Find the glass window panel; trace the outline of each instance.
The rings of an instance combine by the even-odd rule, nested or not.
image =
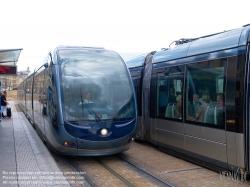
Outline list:
[[[170,67],[172,68],[168,68],[164,74],[163,73],[158,75],[157,88],[157,116],[160,117],[167,118],[171,118],[181,120],[182,118],[182,93],[183,77],[183,73],[179,67]]]
[[[219,60],[209,61],[187,65],[187,81],[186,88],[187,86],[186,103],[186,120],[201,123],[201,125],[210,125],[211,124],[215,126],[225,126],[225,112],[224,99],[225,89],[224,85],[225,81],[226,59],[217,59]]]
[[[97,117],[103,120],[107,120],[106,116],[108,116],[108,120],[120,121],[134,118],[135,114],[135,104],[133,100],[133,94],[129,76],[122,60],[117,54],[112,52],[98,51],[94,52],[85,50],[60,50],[58,57],[61,61],[62,88],[64,104],[65,104],[65,120],[70,121],[93,120]]]

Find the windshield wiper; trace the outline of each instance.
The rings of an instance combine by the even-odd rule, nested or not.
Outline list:
[[[82,96],[82,92],[80,87],[81,100],[82,104],[82,109],[83,119],[84,117],[84,112],[83,105],[84,105],[86,109],[87,109],[90,114],[94,116],[96,121],[99,122],[101,122],[101,120],[98,116],[93,110],[84,100]]]

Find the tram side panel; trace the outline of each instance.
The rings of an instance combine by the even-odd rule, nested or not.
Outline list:
[[[155,141],[158,145],[163,147],[167,145],[175,148],[184,149],[184,125],[182,122],[182,118],[180,115],[176,120],[174,112],[174,107],[176,104],[176,98],[172,93],[171,91],[174,90],[178,93],[182,93],[183,72],[177,67],[167,67],[169,68],[163,67],[153,67],[153,76],[154,84],[152,84],[153,89],[150,90],[152,91],[151,95],[154,96],[154,104],[155,105],[151,104],[151,111],[155,113],[155,119],[153,119],[155,126],[155,134],[151,137],[156,137],[156,141]]]
[[[61,123],[62,119],[61,121],[62,116],[59,115],[59,112],[57,112],[58,102],[62,102],[58,100],[58,94],[61,94],[60,91],[57,91],[58,83],[60,86],[60,80],[59,76],[56,72],[57,65],[53,64],[53,62],[50,55],[48,55],[47,59],[49,66],[49,68],[45,70],[44,81],[44,95],[46,101],[43,102],[43,107],[44,113],[42,114],[43,116],[45,136],[49,146],[57,152],[60,153],[71,155],[72,154],[76,155],[77,153],[77,143],[76,138],[68,134],[65,129],[64,124]],[[72,145],[63,146],[66,141]]]
[[[42,136],[44,139],[45,137],[45,126],[44,117],[47,116],[47,106],[46,108],[47,102],[45,89],[45,76],[47,69],[46,70],[44,66],[43,68],[41,68],[39,72],[37,72],[34,78],[34,102],[34,117],[37,116],[36,123]]]
[[[237,57],[220,58],[216,58],[225,54],[223,51],[209,55],[214,56],[215,60],[207,59],[206,55],[198,57],[198,62],[192,61],[185,67],[172,66],[167,71],[168,67],[163,67],[161,72],[161,68],[157,68],[157,74],[153,75],[157,81],[156,94],[155,102],[157,106],[155,111],[157,112],[155,120],[157,136],[157,144],[163,147],[180,152],[221,167],[227,168],[231,170],[237,170],[237,167],[244,168],[243,132],[239,130],[244,125],[240,122],[243,116],[237,116],[242,108],[235,97],[235,93],[244,89],[244,72],[242,72],[245,62],[236,68]],[[198,94],[201,99],[205,95],[209,96],[204,118],[202,121],[192,118],[189,113],[189,106],[194,93]],[[161,90],[168,90],[164,94],[169,98],[171,94],[170,89],[175,90],[174,99],[178,98],[178,92],[182,96],[182,100],[183,111],[181,116],[176,117],[176,111],[174,107],[178,104],[177,100],[168,101],[166,108],[161,113],[161,105],[158,103],[162,102]],[[225,102],[224,107],[219,106],[217,98],[218,93],[225,96]],[[231,55],[237,54],[237,49],[233,49]],[[181,69],[186,69],[186,72],[177,73]],[[181,78],[184,74],[187,77]],[[176,61],[181,64],[181,60]],[[173,76],[170,75],[173,70]],[[183,60],[187,62],[187,58]],[[235,80],[239,80],[238,84]],[[161,88],[164,85],[165,89]],[[238,117],[239,119],[235,120]]]

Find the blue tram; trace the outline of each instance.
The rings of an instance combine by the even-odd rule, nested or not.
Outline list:
[[[137,118],[136,101],[131,78],[128,70],[123,60],[116,52],[107,50],[103,48],[60,46],[50,52],[45,59],[42,65],[29,75],[18,87],[18,102],[20,107],[33,124],[41,138],[57,153],[68,155],[74,155],[93,156],[114,154],[128,150],[135,134],[137,123]],[[88,100],[85,98],[88,94]]]
[[[250,129],[249,125],[250,121],[249,111],[250,75],[249,69],[250,45],[250,25],[246,25],[240,28],[193,39],[183,39],[176,41],[174,47],[156,52],[153,52],[130,59],[126,62],[131,74],[137,94],[138,112],[138,127],[136,135],[137,139],[148,141],[160,147],[160,150],[169,152],[183,158],[210,166],[221,170],[221,168],[239,172],[250,171],[250,154],[249,150],[250,140]]]

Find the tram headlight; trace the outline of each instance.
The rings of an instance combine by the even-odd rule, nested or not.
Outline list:
[[[101,130],[101,135],[105,136],[106,135],[108,134],[108,130],[104,128],[104,129]]]

